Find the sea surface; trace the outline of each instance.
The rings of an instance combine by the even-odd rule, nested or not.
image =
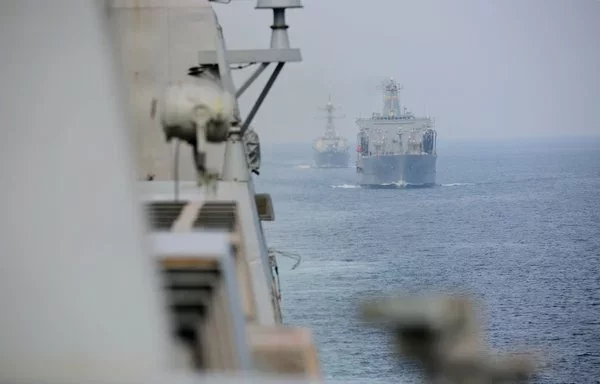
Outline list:
[[[256,178],[257,190],[271,193],[274,201],[276,220],[265,224],[269,245],[279,250],[301,255],[302,263],[292,271],[293,260],[279,257],[285,323],[313,328],[325,377],[338,382],[374,382],[407,383],[416,381],[416,368],[399,361],[385,331],[362,323],[356,314],[359,302],[369,297],[398,292],[449,292],[470,294],[484,306],[486,335],[492,348],[503,351],[527,349],[544,352],[545,364],[535,383],[600,383],[600,141],[594,140],[566,140],[441,143],[438,152],[438,186],[427,189],[363,189],[356,185],[354,169],[312,169],[310,144],[263,146],[261,175]]]

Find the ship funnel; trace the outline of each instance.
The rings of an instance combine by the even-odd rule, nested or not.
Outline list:
[[[289,39],[287,31],[288,27],[285,22],[285,10],[288,8],[303,8],[301,0],[257,0],[256,9],[273,9],[273,13],[274,19],[273,24],[271,27],[272,31],[270,48],[275,49],[290,49]]]

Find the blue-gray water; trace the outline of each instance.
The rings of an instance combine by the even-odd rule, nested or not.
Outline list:
[[[311,156],[309,146],[291,145],[263,148],[262,174],[257,180],[257,190],[271,192],[275,203],[276,221],[265,225],[270,246],[302,255],[302,264],[291,272],[292,261],[280,259],[284,314],[287,324],[313,327],[325,376],[341,380],[382,380],[411,382],[410,369],[398,364],[383,331],[364,326],[356,317],[357,301],[366,296],[393,292],[444,291],[472,293],[486,305],[488,339],[494,348],[505,350],[525,347],[544,350],[547,364],[537,381],[541,383],[600,383],[600,146],[597,141],[445,144],[439,151],[437,188],[411,190],[382,190],[362,189],[355,186],[354,169],[307,169]]]

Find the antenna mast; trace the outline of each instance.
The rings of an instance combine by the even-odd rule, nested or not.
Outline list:
[[[382,83],[380,89],[384,90],[383,91],[383,99],[384,103],[383,112],[383,116],[388,117],[399,117],[403,115],[402,113],[400,101],[400,92],[404,87],[390,77],[390,78]]]
[[[336,119],[340,119],[345,117],[345,115],[335,115],[335,112],[341,108],[334,106],[332,102],[332,97],[330,93],[329,96],[328,101],[325,106],[318,108],[326,112],[326,116],[324,117],[327,121],[324,137],[337,137],[337,133],[335,128],[334,121]]]

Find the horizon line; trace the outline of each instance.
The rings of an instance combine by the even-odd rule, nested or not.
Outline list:
[[[538,136],[534,135],[522,136],[496,137],[460,137],[440,138],[438,137],[438,142],[501,142],[521,140],[600,140],[600,133],[582,133],[580,134],[563,134],[544,136]],[[261,136],[261,141],[265,144],[287,145],[288,144],[303,144],[312,143],[315,139],[307,139],[291,141],[281,140],[264,140]]]

